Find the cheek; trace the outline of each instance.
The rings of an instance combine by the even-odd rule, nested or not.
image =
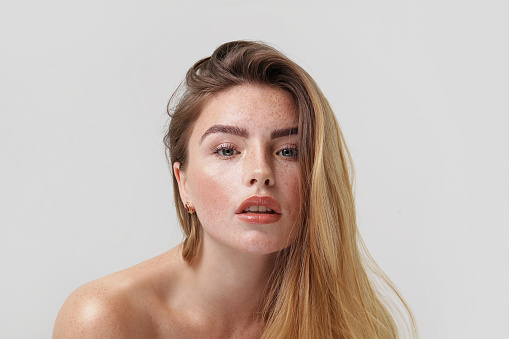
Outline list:
[[[230,212],[234,213],[234,210],[230,211],[232,208],[232,199],[234,195],[236,183],[234,179],[234,175],[230,171],[226,172],[225,166],[217,165],[204,164],[195,167],[189,172],[193,174],[190,178],[188,187],[191,198],[201,222],[206,221],[219,221],[225,218]]]
[[[285,194],[287,200],[291,201],[295,207],[299,207],[300,193],[300,171],[298,163],[292,162],[284,165],[279,168],[278,175],[276,176],[282,189]]]

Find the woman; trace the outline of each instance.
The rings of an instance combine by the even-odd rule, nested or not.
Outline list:
[[[382,279],[399,295],[367,254],[363,255],[355,217],[350,156],[331,108],[316,84],[304,70],[276,50],[262,43],[236,41],[223,44],[211,56],[199,61],[188,71],[182,96],[172,96],[171,122],[165,140],[174,175],[174,195],[179,219],[186,237],[181,245],[153,259],[80,287],[65,302],[55,323],[54,338],[149,338],[396,338],[403,333],[395,315],[373,286]],[[403,301],[402,308],[410,318],[409,333],[415,334],[412,316]],[[368,278],[368,268],[379,275]]]

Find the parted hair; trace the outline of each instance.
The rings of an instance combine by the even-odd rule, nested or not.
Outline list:
[[[394,286],[373,260],[365,248],[357,227],[353,188],[354,181],[351,157],[333,110],[315,82],[307,72],[276,49],[264,43],[248,41],[232,41],[219,46],[211,55],[195,63],[188,71],[185,79],[168,102],[168,112],[171,118],[168,131],[164,138],[168,161],[172,164],[179,161],[181,170],[185,171],[190,133],[207,99],[220,92],[240,84],[251,84],[271,86],[285,91],[293,97],[298,115],[300,182],[301,203],[298,219],[299,230],[295,241],[287,248],[280,251],[265,295],[264,308],[259,312],[264,324],[263,338],[385,338],[418,337],[412,314]],[[174,196],[178,217],[185,235],[182,256],[190,264],[200,247],[201,225],[196,214],[188,214],[180,198],[178,184],[174,176]]]

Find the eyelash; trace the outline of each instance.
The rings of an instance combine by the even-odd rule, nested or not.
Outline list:
[[[237,154],[235,154],[228,156],[219,153],[223,150],[230,149],[231,149],[238,154],[239,152],[236,147],[232,144],[222,144],[212,149],[213,154],[215,154],[221,158],[222,159],[228,159]]]
[[[294,152],[294,155],[293,155],[289,157],[283,157],[286,158],[288,160],[297,160],[298,158],[298,147],[296,146],[290,145],[286,145],[283,147],[278,151],[275,153],[279,155],[279,153],[285,150],[289,150]]]
[[[222,144],[215,147],[212,149],[212,153],[215,154],[222,159],[230,159],[235,155],[239,154],[240,153],[236,147],[232,144]],[[298,147],[290,145],[286,145],[276,152],[276,154],[281,156],[287,160],[297,160],[298,158]],[[294,155],[290,156],[291,157],[282,156],[280,153],[285,150],[289,150],[294,152]],[[229,150],[229,149],[233,150],[234,154],[230,155],[226,155],[219,153],[224,150]]]

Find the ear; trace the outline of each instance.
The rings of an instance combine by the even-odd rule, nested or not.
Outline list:
[[[190,202],[189,195],[187,191],[186,184],[186,180],[187,178],[184,172],[180,170],[180,163],[176,161],[173,165],[173,171],[178,184],[180,197],[183,203]]]

